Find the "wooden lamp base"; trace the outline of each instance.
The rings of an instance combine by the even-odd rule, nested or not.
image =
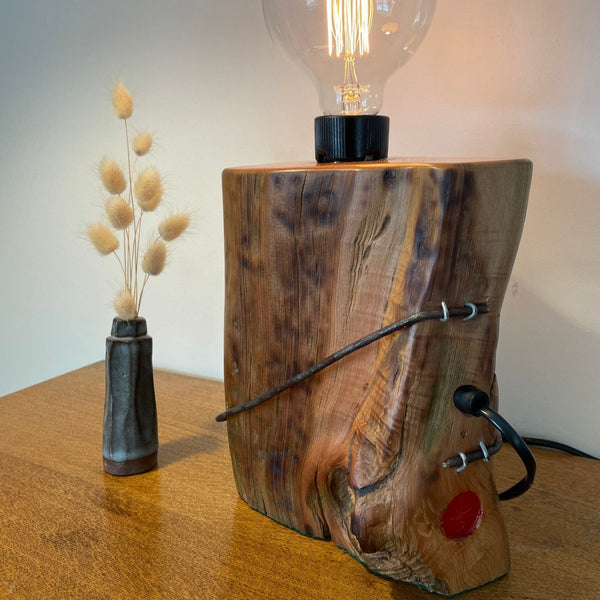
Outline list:
[[[445,459],[497,443],[496,431],[486,421],[460,413],[452,403],[454,391],[463,384],[487,390],[497,406],[494,367],[500,309],[523,226],[532,167],[528,160],[481,162],[408,162],[390,161],[325,165],[315,164],[227,169],[223,175],[226,260],[225,375],[227,407],[237,406],[265,392],[351,342],[410,314],[473,302],[489,304],[490,312],[470,320],[428,321],[373,343],[262,405],[228,418],[228,435],[235,479],[240,496],[253,508],[302,533],[319,538],[330,538],[376,573],[417,584],[439,594],[452,595],[496,579],[509,570],[509,547],[490,462],[477,461],[461,472],[441,467]]]

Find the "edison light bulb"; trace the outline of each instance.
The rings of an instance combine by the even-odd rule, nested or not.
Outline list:
[[[435,5],[435,0],[263,0],[263,10],[267,26],[271,36],[290,58],[304,67],[309,73],[316,85],[322,110],[325,115],[375,115],[381,108],[384,85],[392,73],[410,58],[419,45],[429,26]]]

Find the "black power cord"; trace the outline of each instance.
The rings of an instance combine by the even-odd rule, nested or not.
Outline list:
[[[278,385],[262,395],[237,406],[232,407],[220,414],[214,419],[218,422],[224,422],[231,416],[256,407],[294,386],[309,378],[352,353],[384,337],[424,321],[438,319],[446,323],[450,318],[461,317],[466,321],[473,318],[479,314],[489,313],[489,305],[469,303],[462,307],[450,308],[443,301],[441,310],[416,313],[370,334],[346,346],[330,355],[318,363]]]
[[[477,417],[482,416],[498,429],[502,435],[513,447],[521,459],[526,469],[526,476],[507,490],[498,495],[501,501],[518,497],[527,491],[533,483],[536,470],[536,461],[531,451],[523,439],[506,420],[489,406],[490,402],[489,396],[483,391],[471,385],[466,385],[458,388],[454,394],[454,404],[462,413]]]
[[[436,319],[446,322],[451,318],[462,317],[465,321],[489,312],[489,305],[468,303],[464,307],[450,308],[443,302],[441,311],[427,311],[411,315],[360,339],[333,353],[318,363],[278,385],[260,396],[241,404],[230,408],[217,416],[216,421],[221,422],[226,421],[230,416],[255,408],[286,390],[302,382],[354,352],[382,338],[421,322]],[[475,416],[482,416],[492,423],[501,433],[503,441],[508,441],[518,453],[526,468],[527,474],[521,481],[499,495],[501,501],[514,498],[524,493],[533,484],[536,468],[536,463],[528,445],[550,448],[581,457],[597,460],[597,458],[565,444],[538,438],[522,438],[502,416],[489,407],[489,396],[484,392],[472,386],[462,386],[456,390],[454,397],[455,404],[462,412]],[[442,464],[445,468],[465,466],[476,460],[487,460],[500,449],[500,443],[486,448],[481,441],[481,450],[449,459]]]
[[[524,442],[529,446],[539,447],[552,449],[575,456],[595,460],[600,460],[598,457],[593,456],[573,447],[556,441],[532,437],[523,437]]]

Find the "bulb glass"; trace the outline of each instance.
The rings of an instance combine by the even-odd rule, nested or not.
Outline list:
[[[322,111],[327,115],[347,115],[378,114],[382,104],[384,86],[391,74],[411,57],[421,42],[429,26],[435,6],[435,0],[263,0],[263,12],[270,35],[285,54],[307,71],[316,86]]]

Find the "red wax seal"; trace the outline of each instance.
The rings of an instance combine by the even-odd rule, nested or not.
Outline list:
[[[440,515],[440,519],[443,532],[446,537],[453,540],[458,540],[466,538],[473,534],[480,524],[483,514],[483,507],[480,499],[473,491],[467,490],[457,495]]]

